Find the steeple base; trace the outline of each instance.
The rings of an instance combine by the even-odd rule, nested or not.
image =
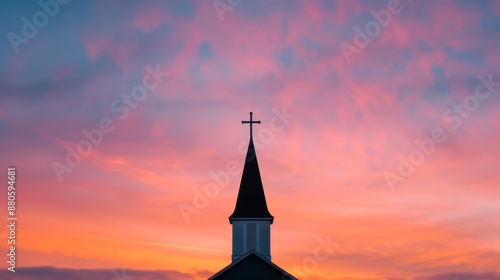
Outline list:
[[[250,250],[254,250],[271,262],[270,245],[270,226],[272,222],[272,219],[246,218],[234,218],[230,220],[233,227],[233,236],[232,261],[234,261],[245,254]]]

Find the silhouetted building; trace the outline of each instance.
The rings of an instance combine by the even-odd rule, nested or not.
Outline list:
[[[273,263],[271,262],[270,243],[270,227],[273,222],[274,218],[268,210],[253,142],[252,129],[253,123],[260,123],[260,121],[252,121],[252,112],[250,112],[250,121],[242,121],[250,124],[250,140],[236,204],[234,212],[229,218],[230,223],[233,231],[232,238],[232,263],[210,278],[208,280],[221,280],[225,279],[238,280],[295,280],[297,279]]]

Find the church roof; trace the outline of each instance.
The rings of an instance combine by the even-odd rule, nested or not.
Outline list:
[[[299,280],[275,264],[270,261],[254,250],[251,250],[211,277],[207,280],[227,280],[225,279],[252,280],[256,279],[265,280]]]
[[[236,218],[262,218],[271,219],[271,223],[274,218],[269,212],[268,210],[262,183],[256,155],[252,137],[251,136],[247,153],[242,176],[238,195],[235,209],[232,215],[229,217],[230,221]]]

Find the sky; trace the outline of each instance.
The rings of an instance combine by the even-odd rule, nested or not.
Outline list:
[[[206,0],[194,1],[92,1],[44,0],[38,1],[2,1],[0,8],[0,140],[4,187],[9,167],[16,169],[16,273],[7,270],[8,228],[2,226],[0,247],[4,253],[1,279],[136,279],[206,279],[231,262],[231,227],[228,218],[234,209],[249,136],[249,126],[240,124],[250,113],[263,123],[254,126],[254,140],[269,211],[276,219],[271,228],[271,253],[273,262],[300,279],[371,280],[500,280],[500,172],[500,95],[500,1],[433,1],[429,0],[325,1]],[[3,217],[7,218],[7,186],[0,191]]]

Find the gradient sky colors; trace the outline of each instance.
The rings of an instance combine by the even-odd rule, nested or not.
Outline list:
[[[389,1],[283,1],[245,0],[219,17],[212,1],[71,1],[60,8],[16,53],[8,38],[9,31],[21,35],[24,17],[31,21],[35,13],[43,9],[34,1],[1,1],[0,80],[0,167],[16,166],[18,173],[18,266],[24,269],[14,279],[83,279],[112,279],[112,269],[124,269],[136,279],[205,279],[231,262],[231,228],[227,219],[234,209],[249,131],[241,122],[251,110],[262,123],[254,128],[257,153],[270,213],[276,217],[272,230],[272,261],[299,278],[353,280],[391,279],[395,280],[500,279],[500,172],[500,86],[493,87],[490,96],[481,100],[473,96],[481,83],[478,77],[500,81],[500,1],[400,1],[402,12],[392,15],[390,23],[348,62],[340,47],[341,43],[354,44],[356,26],[363,30],[374,18],[370,12],[386,9]],[[97,129],[103,120],[110,122],[113,128],[60,182],[53,169],[54,161],[66,165],[67,146],[74,150],[86,138],[81,131]],[[431,137],[437,127],[447,135],[403,181],[391,188],[385,179],[389,171],[397,175],[401,162],[419,151],[417,143]],[[147,67],[170,73],[149,90],[141,101],[127,103],[122,100],[152,72]],[[192,203],[197,192],[216,182],[210,174],[228,173],[230,182],[223,188],[217,188],[205,202]],[[312,262],[319,240],[329,240],[336,246],[324,260]],[[183,204],[197,211],[186,220],[179,208]],[[4,227],[0,247],[7,250]],[[128,114],[113,107],[114,103],[128,108]],[[0,277],[13,277],[4,268]],[[6,190],[0,191],[1,201],[6,201]],[[485,95],[488,91],[484,85],[479,91]]]

